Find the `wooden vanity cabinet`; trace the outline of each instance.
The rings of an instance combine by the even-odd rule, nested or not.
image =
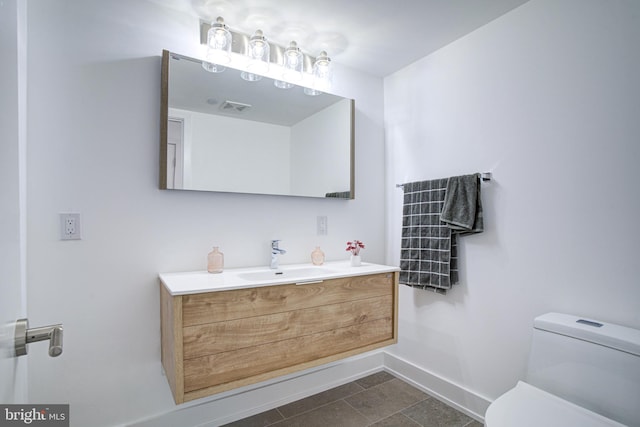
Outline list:
[[[397,315],[398,273],[392,272],[325,280],[317,283],[280,285],[172,296],[161,283],[161,314],[162,362],[176,403],[181,403],[312,367],[392,344],[397,343]]]

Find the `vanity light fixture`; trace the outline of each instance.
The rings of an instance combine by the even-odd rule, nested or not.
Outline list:
[[[251,81],[257,81],[261,79],[263,74],[267,72],[269,68],[270,58],[270,46],[261,29],[258,29],[250,39],[248,43],[247,56],[248,57],[247,70],[242,72],[241,76],[244,80]]]
[[[312,72],[313,76],[313,86],[310,88],[305,87],[304,93],[308,95],[315,96],[320,94],[330,88],[332,83],[332,74],[333,72],[331,64],[331,60],[326,51],[322,51],[314,63]]]
[[[218,17],[215,22],[211,23],[200,21],[200,43],[207,46],[206,58],[202,64],[204,69],[211,72],[222,72],[230,62],[234,62],[234,68],[239,68],[243,79],[250,81],[259,81],[264,76],[272,77],[276,87],[286,89],[291,88],[298,84],[305,86],[304,92],[309,95],[319,95],[330,88],[332,79],[331,60],[324,50],[317,59],[302,52],[295,41],[291,41],[287,48],[276,44],[269,44],[262,30],[256,30],[251,38],[246,34],[229,30],[222,17]]]
[[[221,72],[225,69],[224,65],[230,63],[231,61],[232,35],[222,17],[218,17],[215,22],[212,23],[207,35],[207,52],[206,56],[207,62],[203,63],[203,68],[208,71],[213,72]]]

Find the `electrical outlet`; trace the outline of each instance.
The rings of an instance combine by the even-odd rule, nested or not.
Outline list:
[[[60,213],[60,240],[81,240],[80,213]]]
[[[327,216],[322,215],[324,216],[317,216],[317,235],[327,235],[328,233],[328,220]]]

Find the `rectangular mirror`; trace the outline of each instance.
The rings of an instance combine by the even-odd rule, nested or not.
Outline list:
[[[354,199],[354,101],[327,93],[311,96],[305,94],[302,87],[296,86],[286,89],[277,88],[271,78],[263,77],[257,81],[248,81],[241,78],[241,71],[230,67],[219,73],[212,73],[204,69],[200,60],[165,51],[162,59],[160,189],[169,189]]]

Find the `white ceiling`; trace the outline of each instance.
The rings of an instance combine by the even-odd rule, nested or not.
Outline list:
[[[169,60],[169,95],[168,102],[170,107],[202,113],[226,116],[246,120],[262,122],[289,127],[338,102],[344,98],[326,93],[319,96],[309,96],[304,94],[302,88],[297,86],[284,90],[274,87],[272,79],[264,78],[259,81],[247,82],[240,77],[240,71],[228,67],[223,73],[212,73],[204,71],[201,65],[201,61],[172,53]],[[250,107],[239,112],[233,109],[221,108],[225,101],[244,104]]]
[[[250,34],[257,29],[262,29],[269,40],[281,45],[288,45],[289,41],[296,40],[303,51],[315,57],[322,50],[326,50],[335,62],[380,77],[386,76],[456,40],[528,1],[524,0],[397,0],[393,1],[373,0],[152,0],[156,3],[182,11],[209,21],[221,15],[232,30]]]

